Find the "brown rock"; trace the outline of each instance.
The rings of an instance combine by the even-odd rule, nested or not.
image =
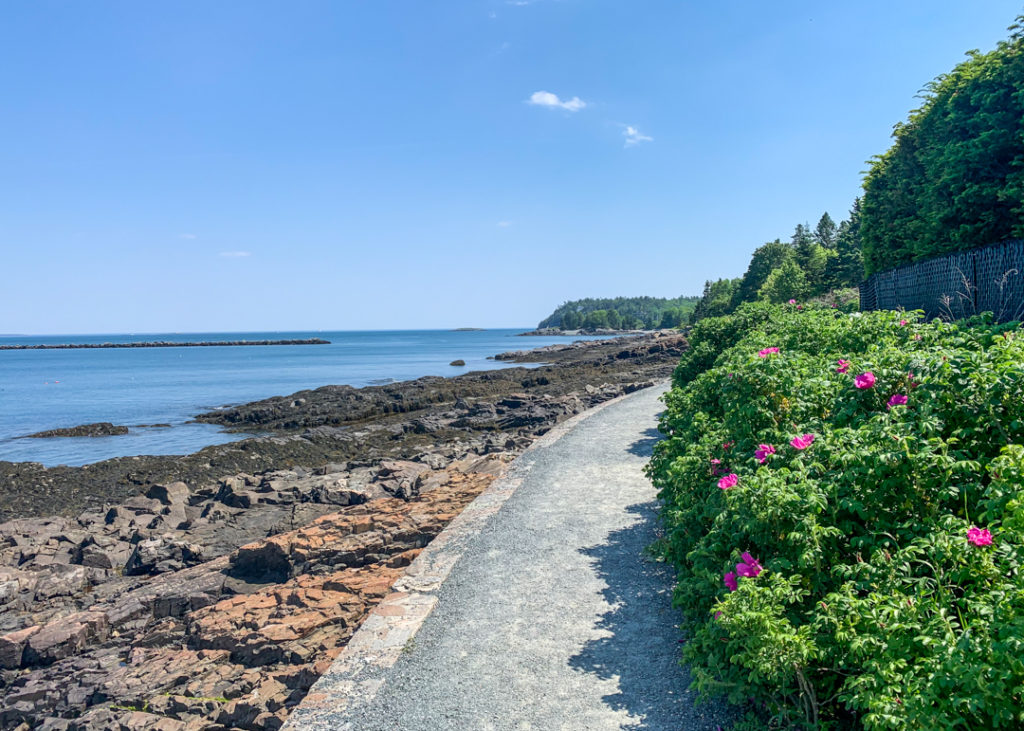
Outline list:
[[[75,613],[49,623],[30,635],[22,662],[27,665],[45,665],[81,652],[91,640],[105,640],[109,627],[104,613],[84,611]]]
[[[40,630],[40,626],[32,626],[21,630],[0,636],[0,668],[15,669],[21,667],[25,648],[30,637]]]

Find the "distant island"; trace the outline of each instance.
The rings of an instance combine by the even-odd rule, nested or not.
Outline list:
[[[597,299],[589,298],[566,302],[561,305],[550,315],[538,324],[537,331],[565,330],[570,331],[596,331],[601,330],[620,331],[665,329],[678,327],[687,322],[689,314],[695,309],[700,297],[692,296],[683,296],[676,298],[622,297]]]
[[[276,340],[259,340],[178,342],[160,341],[145,342],[80,344],[34,344],[0,345],[0,350],[38,350],[61,349],[91,349],[114,348],[158,348],[181,347],[219,347],[287,345],[310,345],[331,344],[328,340],[313,338],[311,339]]]
[[[484,328],[466,327],[462,327],[460,328],[456,328],[451,331],[453,332],[481,332],[486,330]]]

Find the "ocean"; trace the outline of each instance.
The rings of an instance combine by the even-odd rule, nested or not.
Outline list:
[[[359,387],[434,375],[446,376],[510,366],[487,358],[503,351],[528,349],[575,339],[571,337],[514,337],[526,329],[499,329],[480,331],[363,331],[319,332],[181,333],[78,336],[0,336],[0,344],[100,343],[104,342],[274,340],[320,338],[331,341],[325,345],[0,351],[0,460],[76,466],[121,456],[191,453],[209,445],[237,440],[247,436],[227,433],[214,425],[187,423],[198,413],[222,406],[237,404],[331,384],[345,384]],[[28,433],[105,421],[131,428],[126,436],[26,439]],[[457,358],[466,361],[465,368],[448,365]]]

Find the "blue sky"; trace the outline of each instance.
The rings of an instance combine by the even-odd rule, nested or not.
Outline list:
[[[0,31],[0,333],[59,333],[530,326],[564,300],[588,296],[698,294],[705,279],[742,274],[753,248],[829,211],[838,222],[858,193],[865,160],[889,147],[892,125],[906,117],[923,85],[961,60],[967,49],[992,49],[1023,6],[1018,2],[681,2],[677,0],[485,0],[322,2],[55,2],[5,3]]]

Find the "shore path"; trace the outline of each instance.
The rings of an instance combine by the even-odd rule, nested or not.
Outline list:
[[[731,715],[721,704],[696,705],[685,669],[679,666],[679,613],[671,607],[672,570],[645,557],[643,549],[655,539],[655,492],[641,471],[659,435],[655,427],[663,386],[625,396],[558,426],[515,461],[509,472],[478,498],[413,564],[410,578],[367,619],[344,652],[290,717],[286,730],[328,729],[428,731],[494,729],[571,730],[635,729],[714,730]]]

